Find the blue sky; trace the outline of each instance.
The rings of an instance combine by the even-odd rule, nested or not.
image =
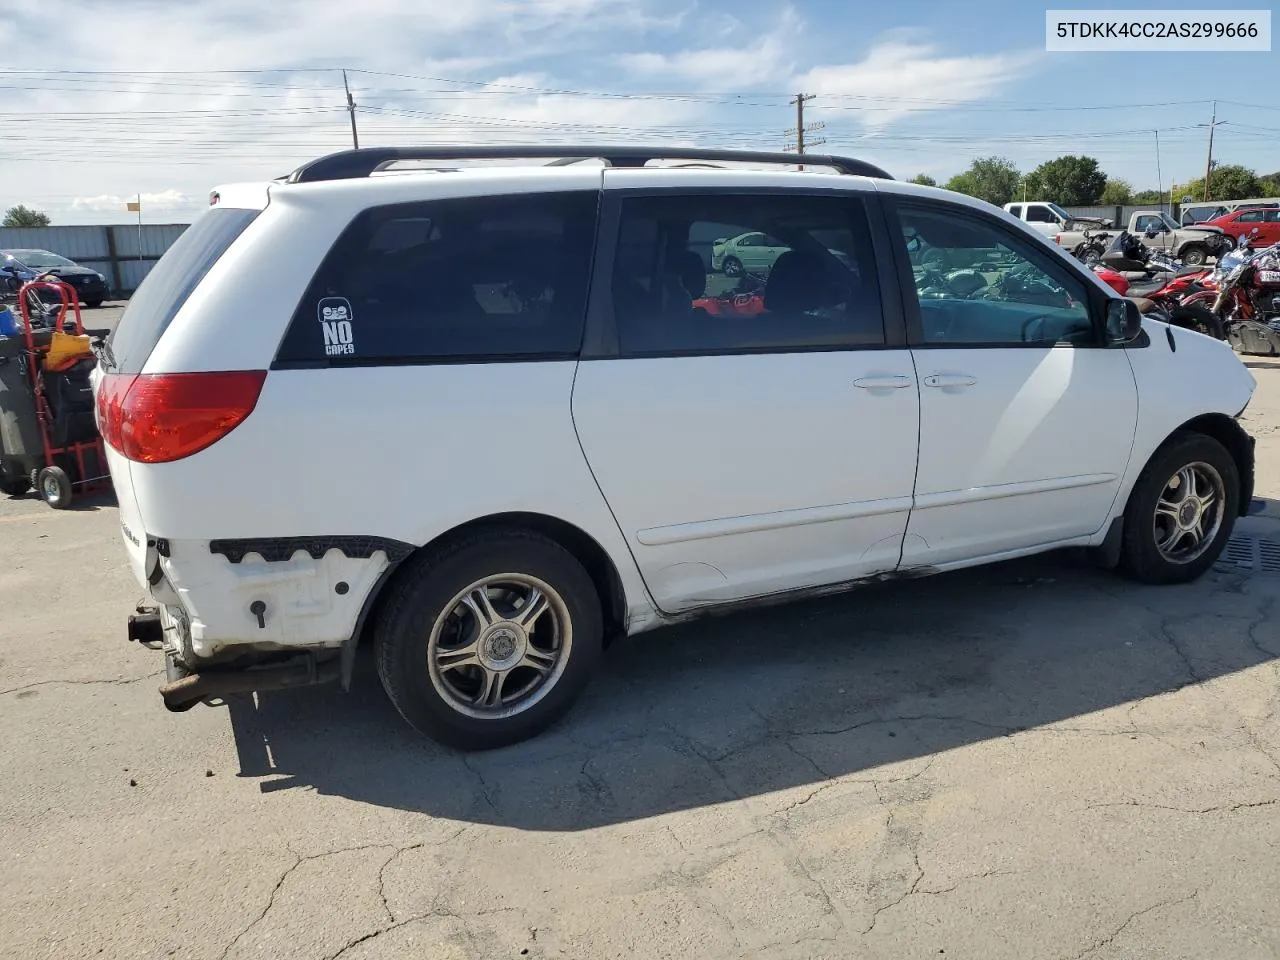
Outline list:
[[[1155,130],[1159,129],[1162,184],[1202,175],[1211,98],[1219,98],[1215,159],[1280,171],[1280,105],[1272,98],[1278,63],[1275,53],[1046,53],[1043,4],[986,0],[730,2],[723,0],[311,0],[5,0],[0,22],[0,207],[21,201],[48,210],[58,223],[124,221],[123,200],[141,192],[147,220],[183,222],[202,209],[210,187],[220,182],[278,176],[307,158],[350,146],[339,68],[349,68],[363,145],[423,142],[632,140],[778,148],[795,117],[787,97],[797,90],[815,94],[806,119],[825,124],[826,150],[866,157],[903,178],[923,171],[943,180],[978,156],[1003,154],[1025,169],[1064,153],[1087,153],[1138,188],[1157,185]],[[1208,4],[1129,1],[1125,8],[1194,10]],[[1105,4],[1051,4],[1106,9]]]

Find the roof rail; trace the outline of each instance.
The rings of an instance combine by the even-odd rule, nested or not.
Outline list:
[[[347,150],[325,156],[302,165],[288,175],[287,182],[296,183],[364,178],[397,161],[428,160],[523,159],[551,158],[557,161],[556,165],[565,165],[587,159],[598,159],[612,167],[643,167],[649,161],[659,159],[769,163],[833,168],[841,174],[893,180],[887,172],[874,165],[857,159],[826,155],[701,148],[615,145],[601,146],[536,144],[530,145],[382,147]]]

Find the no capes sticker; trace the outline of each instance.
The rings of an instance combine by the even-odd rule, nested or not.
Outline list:
[[[335,297],[321,299],[318,305],[318,318],[322,326],[325,352],[327,356],[348,355],[354,354],[352,321],[354,317],[350,302],[345,298]]]

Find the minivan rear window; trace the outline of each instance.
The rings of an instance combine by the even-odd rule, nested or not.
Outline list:
[[[173,318],[210,269],[259,214],[259,210],[217,207],[210,209],[195,221],[165,253],[148,274],[132,297],[116,328],[107,340],[113,372],[139,373]]]

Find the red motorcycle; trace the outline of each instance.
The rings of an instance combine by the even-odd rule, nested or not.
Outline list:
[[[1201,309],[1209,309],[1226,329],[1226,338],[1237,351],[1248,354],[1271,356],[1280,355],[1280,244],[1254,252],[1243,242],[1235,256],[1224,258],[1213,288],[1200,291],[1187,298],[1186,303]]]
[[[1223,324],[1214,311],[1193,298],[1206,292],[1211,296],[1216,287],[1211,269],[1182,269],[1179,264],[1156,257],[1148,247],[1123,230],[1093,270],[1102,280],[1122,295],[1143,301],[1144,313],[1156,319],[1218,339],[1226,339]],[[1147,280],[1130,281],[1121,270],[1147,273]]]

